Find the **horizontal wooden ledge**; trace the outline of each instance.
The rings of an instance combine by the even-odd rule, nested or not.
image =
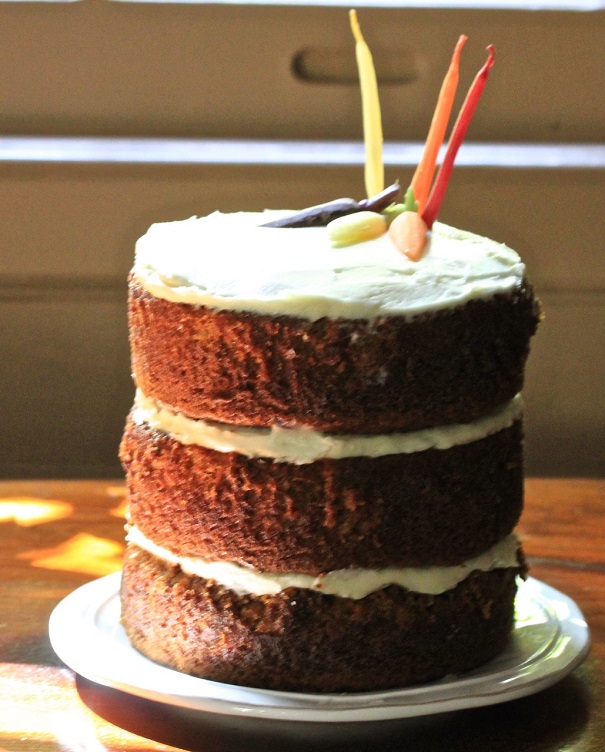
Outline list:
[[[319,142],[288,140],[188,139],[117,137],[36,137],[0,136],[0,163],[57,164],[208,165],[327,166],[361,166],[365,160],[363,143],[348,141],[323,141]],[[457,167],[527,169],[605,169],[605,144],[508,143],[470,142],[462,146],[457,158]],[[384,162],[386,167],[415,166],[419,161],[423,147],[422,142],[387,142],[384,146]]]
[[[358,0],[355,4],[355,8],[397,8],[406,9],[421,8],[442,9],[507,10],[530,11],[593,11],[603,9],[605,5],[601,0],[533,0],[529,2],[524,0],[449,0]],[[245,4],[251,5],[274,6],[305,6],[350,7],[350,0],[245,0]],[[123,2],[185,3],[194,4],[232,4],[234,0],[119,0]]]
[[[102,299],[126,302],[127,284],[126,276],[96,277],[77,277],[65,274],[20,277],[9,275],[0,275],[0,303],[15,302],[43,302],[57,300],[75,302]],[[549,285],[539,287],[539,296],[544,300],[548,299],[548,305],[573,306],[581,302],[586,305],[595,305],[600,307],[605,305],[605,288],[597,286],[591,287],[576,287],[572,286],[557,288]]]
[[[435,9],[451,9],[488,11],[493,10],[534,11],[558,11],[577,12],[598,11],[605,8],[605,0],[533,0],[529,2],[525,0],[357,0],[355,4],[356,8]],[[240,0],[241,5],[271,6],[334,7],[350,8],[350,0]],[[118,0],[124,2],[152,3],[168,5],[175,4],[234,5],[235,0]],[[4,3],[38,2],[41,0],[0,0]],[[42,0],[53,3],[74,2],[77,0]]]
[[[94,277],[80,278],[60,274],[56,276],[41,275],[37,276],[29,276],[25,278],[9,276],[0,276],[0,303],[16,302],[23,303],[40,303],[58,300],[66,302],[76,302],[101,300],[113,300],[125,303],[127,295],[127,284],[126,277],[121,278],[109,277]]]

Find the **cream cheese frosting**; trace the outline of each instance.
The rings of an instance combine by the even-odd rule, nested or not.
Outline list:
[[[491,413],[471,423],[448,425],[411,432],[370,435],[327,434],[307,428],[284,428],[277,426],[266,428],[239,427],[190,418],[166,408],[137,390],[132,416],[136,424],[145,424],[166,434],[183,444],[192,444],[222,452],[235,452],[251,458],[259,457],[297,464],[307,464],[322,459],[340,459],[348,457],[375,457],[403,453],[409,454],[430,449],[448,449],[457,445],[470,443],[509,427],[522,414],[522,399],[520,395]]]
[[[133,272],[139,283],[153,296],[176,302],[207,306],[216,309],[246,311],[276,315],[285,314],[315,320],[323,317],[355,319],[391,315],[411,317],[427,311],[452,307],[476,298],[488,298],[498,293],[510,292],[521,284],[526,269],[518,255],[504,244],[436,222],[428,238],[426,250],[419,262],[413,262],[397,250],[387,234],[375,239],[340,248],[333,247],[325,227],[297,228],[268,228],[260,225],[290,212],[268,211],[252,213],[211,214],[206,217],[154,224],[137,243]]]
[[[490,571],[497,569],[518,567],[518,537],[512,533],[483,553],[466,561],[459,565],[446,567],[415,567],[372,569],[354,568],[330,571],[317,576],[300,573],[277,573],[263,572],[231,562],[212,561],[197,557],[180,557],[149,540],[138,528],[133,526],[128,530],[127,541],[172,565],[178,565],[185,574],[212,580],[240,595],[248,594],[258,596],[276,594],[290,587],[314,590],[329,595],[359,600],[373,592],[395,584],[417,593],[438,595],[454,588],[474,571]]]

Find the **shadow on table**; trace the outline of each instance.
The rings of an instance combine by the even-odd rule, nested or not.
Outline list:
[[[184,709],[147,700],[96,684],[81,677],[77,678],[77,688],[82,699],[89,708],[109,722],[139,736],[194,752],[258,752],[315,750],[375,752],[378,744],[381,752],[404,750],[410,752],[486,752],[509,752],[513,750],[549,751],[567,746],[580,736],[588,723],[591,700],[587,685],[579,675],[572,675],[550,688],[530,697],[488,707],[404,720],[350,723],[324,723],[286,722],[263,719],[225,716]]]

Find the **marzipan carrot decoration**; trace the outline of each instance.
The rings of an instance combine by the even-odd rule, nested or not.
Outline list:
[[[422,255],[424,248],[428,229],[423,219],[417,211],[404,211],[393,219],[389,228],[389,236],[396,247],[399,251],[407,256],[411,261],[418,261]]]
[[[459,78],[459,63],[461,51],[467,39],[466,35],[461,35],[455,47],[449,68],[443,81],[434,113],[421,160],[416,169],[411,185],[420,215],[424,211],[435,171],[439,150],[444,140],[447,127],[455,96]]]
[[[490,70],[494,63],[495,53],[494,46],[489,44],[487,61],[477,74],[468,92],[452,131],[443,161],[423,212],[422,216],[428,228],[431,228],[437,216],[447,188],[452,171],[455,158],[459,148],[464,138],[475,109],[483,91]]]

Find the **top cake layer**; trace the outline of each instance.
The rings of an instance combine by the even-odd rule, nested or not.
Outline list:
[[[339,248],[333,247],[327,228],[270,228],[259,226],[284,212],[223,214],[155,225],[138,241],[135,264],[130,282],[130,322],[133,374],[141,392],[164,406],[190,417],[243,426],[306,426],[333,433],[384,433],[473,421],[512,399],[522,388],[525,357],[539,318],[539,307],[524,276],[525,268],[515,251],[490,240],[436,223],[423,256],[415,263],[399,252],[387,236]]]
[[[216,309],[294,316],[313,321],[321,318],[370,319],[385,315],[410,318],[422,313],[455,307],[475,299],[488,299],[499,293],[510,293],[520,287],[526,268],[515,251],[492,240],[436,222],[422,258],[415,263],[398,251],[387,236],[343,247],[333,247],[326,227],[290,228],[268,228],[261,225],[288,212],[270,211],[257,213],[212,214],[206,217],[153,225],[137,243],[134,275],[139,285],[152,295],[172,302],[194,304]]]

